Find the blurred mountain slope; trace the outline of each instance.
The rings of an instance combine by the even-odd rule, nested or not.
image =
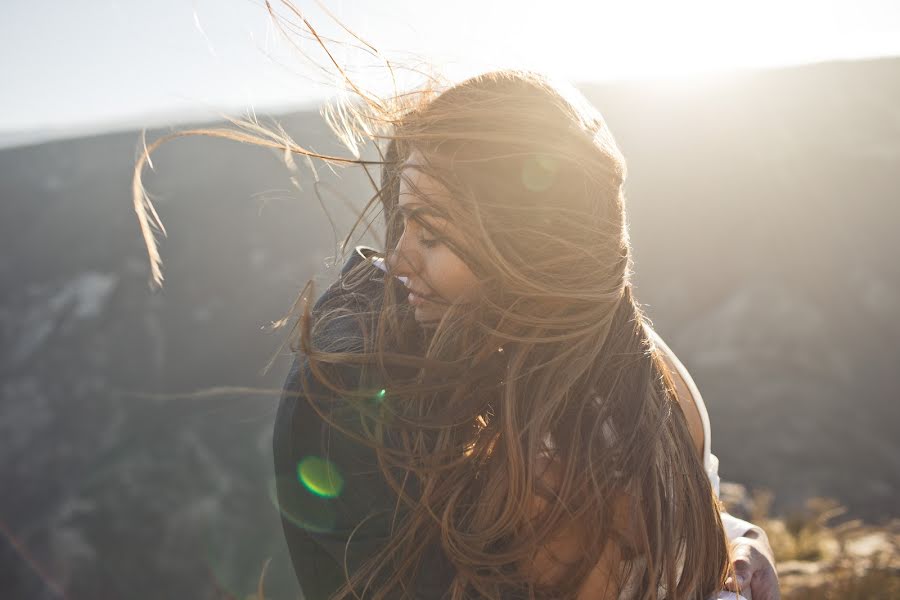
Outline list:
[[[336,275],[324,267],[334,252],[333,231],[313,192],[313,177],[299,159],[302,192],[297,192],[278,153],[221,140],[183,138],[160,148],[145,179],[170,236],[161,240],[166,286],[159,294],[147,290],[149,270],[130,199],[132,167],[141,138],[134,132],[0,150],[0,373],[0,520],[7,530],[0,552],[0,589],[5,597],[56,598],[55,584],[73,598],[243,596],[254,589],[265,557],[276,556],[267,586],[275,597],[289,597],[295,589],[268,488],[271,482],[270,433],[275,403],[271,394],[178,398],[137,397],[131,392],[183,393],[216,386],[279,388],[290,361],[284,354],[267,377],[258,373],[284,336],[260,330],[284,315],[307,279],[316,274],[321,288]],[[780,511],[799,505],[812,494],[836,497],[856,515],[873,521],[898,515],[896,497],[900,490],[900,369],[900,203],[900,59],[887,59],[746,73],[681,83],[587,85],[584,92],[604,113],[629,162],[628,199],[638,298],[697,380],[710,412],[723,478],[774,489]],[[320,190],[342,234],[354,219],[344,200],[358,207],[373,193],[362,170],[319,168]],[[306,148],[345,155],[317,113],[298,113],[278,119]]]

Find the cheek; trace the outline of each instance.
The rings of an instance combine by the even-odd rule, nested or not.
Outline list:
[[[478,280],[469,268],[460,258],[444,246],[432,262],[433,267],[429,268],[436,291],[450,302],[461,299],[473,298],[478,286]]]

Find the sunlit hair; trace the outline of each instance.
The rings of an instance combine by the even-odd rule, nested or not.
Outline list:
[[[306,357],[311,373],[359,412],[362,429],[334,421],[334,426],[375,448],[383,474],[398,495],[398,516],[384,550],[355,572],[333,598],[410,596],[425,549],[438,544],[455,570],[451,598],[573,598],[610,543],[624,552],[619,582],[637,577],[637,598],[705,598],[721,587],[728,567],[728,550],[713,493],[674,393],[671,377],[648,333],[647,319],[632,294],[631,259],[623,191],[625,162],[602,116],[575,89],[531,71],[499,70],[441,87],[437,84],[385,99],[359,91],[360,102],[328,113],[332,127],[351,149],[366,139],[375,140],[383,161],[317,155],[292,141],[283,133],[245,122],[242,130],[191,130],[176,135],[206,134],[258,144],[335,163],[383,166],[381,182],[357,225],[375,228],[381,208],[386,226],[383,253],[393,251],[403,227],[397,213],[398,182],[415,167],[449,189],[449,197],[420,197],[430,210],[454,223],[455,236],[440,235],[481,280],[480,294],[471,302],[449,305],[437,326],[424,330],[414,321],[400,286],[389,278],[382,297],[373,298],[362,292],[374,268],[364,261],[341,280],[347,294],[314,312],[303,302],[294,342]],[[578,533],[582,559],[536,577],[527,569],[537,552],[564,530]],[[150,153],[166,137],[149,147],[135,169],[135,202],[158,282],[162,278],[150,224],[160,225],[139,178]],[[343,318],[359,319],[361,336],[353,340],[327,340],[328,324]],[[334,365],[347,363],[362,367],[362,383],[350,385],[334,377]],[[634,527],[628,533],[614,527],[615,512],[624,510]],[[422,166],[399,168],[414,149],[426,159]],[[325,420],[330,417],[323,400],[308,394],[308,399]],[[370,390],[385,388],[385,399],[373,406]],[[640,557],[645,567],[628,575]]]

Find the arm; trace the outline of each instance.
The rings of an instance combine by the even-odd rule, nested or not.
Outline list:
[[[344,582],[344,549],[353,527],[366,516],[370,500],[366,495],[382,491],[377,481],[364,475],[364,462],[375,462],[370,450],[328,427],[309,402],[312,397],[320,407],[327,407],[334,393],[312,376],[307,358],[298,352],[284,384],[274,426],[273,447],[277,499],[283,530],[296,576],[306,598],[326,598]],[[334,499],[316,497],[303,485],[298,476],[298,466],[309,456],[325,458],[338,469],[345,481],[344,492]],[[351,570],[361,561],[378,550],[379,545],[374,536],[354,536],[347,557]],[[340,365],[334,374],[347,386],[360,376],[357,365]],[[315,307],[320,308],[341,292],[339,284],[335,284],[324,293]],[[351,329],[350,319],[334,323],[330,328]],[[349,330],[332,332],[356,338],[359,333]],[[352,475],[357,469],[361,475]]]
[[[366,561],[382,551],[391,531],[391,519],[396,506],[396,495],[385,480],[373,449],[328,425],[310,403],[311,398],[318,408],[356,433],[360,425],[358,415],[340,410],[347,404],[313,376],[307,358],[301,352],[296,355],[283,389],[274,427],[273,445],[278,506],[290,556],[300,586],[306,598],[327,598],[345,582],[344,565],[351,575]],[[327,459],[342,476],[344,486],[336,497],[325,497],[312,493],[298,476],[298,466],[309,456]],[[324,327],[315,330],[314,346],[350,352],[361,346],[362,333],[355,315],[330,320]],[[423,569],[429,576],[416,583],[415,600],[438,600],[446,590],[452,573],[444,562],[439,548],[429,548],[422,557]],[[384,281],[373,277],[370,286],[347,293],[340,280],[329,287],[317,301],[313,314],[321,314],[327,307],[344,306],[351,307],[361,294],[370,299],[381,298]],[[357,364],[343,363],[329,367],[329,379],[339,381],[341,387],[352,388],[359,383],[363,371]],[[363,258],[355,252],[342,271],[343,276]]]
[[[328,425],[310,405],[310,398],[317,400],[317,406],[327,412],[333,406],[347,405],[336,394],[313,377],[306,357],[299,353],[285,382],[275,422],[273,443],[278,501],[285,536],[296,576],[306,598],[328,598],[345,580],[344,567],[352,575],[369,559],[382,552],[392,530],[392,521],[397,504],[396,494],[385,481],[374,450]],[[320,314],[328,307],[343,306],[355,314],[330,320],[324,327],[314,331],[314,346],[350,352],[362,347],[361,322],[355,318],[359,301],[380,300],[385,282],[379,271],[373,270],[373,275],[364,286],[347,293],[340,279],[326,290],[316,303],[313,314]],[[422,552],[420,576],[413,584],[415,600],[436,600],[443,598],[455,572],[439,545],[432,544]],[[311,494],[298,479],[298,464],[309,455],[326,458],[340,471],[344,484],[340,494],[332,499]],[[339,380],[342,387],[353,387],[360,382],[362,370],[357,364],[331,365],[330,374]],[[353,253],[341,271],[342,278],[366,257],[366,252]],[[341,412],[340,422],[353,430],[360,426],[358,415]]]

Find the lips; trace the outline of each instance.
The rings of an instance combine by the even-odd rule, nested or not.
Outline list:
[[[433,295],[424,293],[409,287],[408,288],[409,293],[407,298],[410,304],[414,306],[422,305],[426,302],[430,301],[434,297]]]

